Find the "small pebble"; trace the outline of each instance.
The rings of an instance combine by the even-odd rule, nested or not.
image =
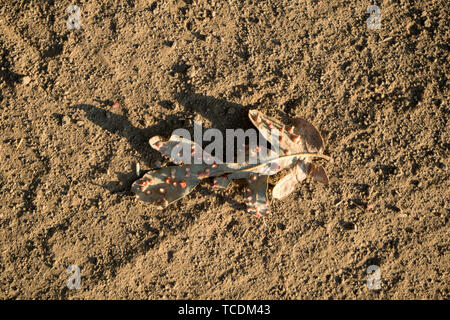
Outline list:
[[[22,84],[27,85],[30,83],[32,79],[30,78],[32,77],[26,76],[22,78]]]
[[[63,115],[62,122],[65,124],[67,124],[71,122],[71,118],[69,116],[65,115],[64,117]]]

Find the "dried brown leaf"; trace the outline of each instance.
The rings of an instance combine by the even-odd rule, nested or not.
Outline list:
[[[256,110],[249,110],[249,117],[251,121],[258,129],[266,140],[272,144],[279,144],[280,150],[280,154],[289,154],[310,152],[317,153],[322,153],[324,148],[323,140],[317,128],[307,120],[300,118],[292,119],[293,126],[288,126],[273,118],[267,116]],[[275,128],[278,132],[279,136],[271,135],[276,132]]]
[[[297,184],[297,180],[293,171],[291,171],[281,179],[278,182],[275,186],[272,192],[272,196],[276,199],[281,200],[285,198],[289,195],[294,191],[295,191]]]
[[[295,127],[294,132],[299,135],[303,138],[304,145],[306,146],[306,152],[313,152],[322,153],[324,149],[324,144],[323,139],[320,133],[317,128],[308,121],[301,118],[297,118],[292,120]]]
[[[329,180],[325,170],[322,166],[311,163],[310,167],[309,176],[315,180],[316,181],[324,184],[328,184],[329,182]]]

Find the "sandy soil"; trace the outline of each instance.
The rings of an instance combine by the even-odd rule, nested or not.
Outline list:
[[[109,5],[80,1],[82,30],[71,30],[66,26],[68,1],[0,1],[0,134],[0,298],[5,299],[211,299],[449,299],[449,157],[448,102],[449,2],[442,0],[419,1],[377,1],[382,11],[381,30],[371,30],[366,26],[368,1],[281,0],[259,1],[164,0],[160,1],[109,1]],[[282,121],[295,116],[305,117],[319,128],[327,142],[326,153],[336,160],[325,165],[332,182],[327,186],[307,181],[291,197],[272,203],[273,214],[262,220],[245,213],[243,186],[235,184],[226,191],[216,192],[204,182],[192,194],[162,211],[134,199],[128,188],[135,178],[134,164],[139,162],[143,170],[151,169],[161,156],[147,144],[152,135],[168,136],[177,128],[191,128],[193,119],[203,121],[205,128],[251,128],[246,111],[255,108]],[[66,287],[68,265],[81,267],[81,289],[70,290]],[[381,290],[370,290],[366,283],[368,266],[379,265],[381,273]]]

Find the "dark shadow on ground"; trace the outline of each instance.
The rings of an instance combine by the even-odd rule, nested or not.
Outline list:
[[[97,107],[97,106],[86,104],[80,104],[72,106],[69,108],[84,110],[87,119],[106,131],[126,138],[131,147],[139,153],[146,164],[150,166],[151,161],[158,153],[150,147],[148,142],[149,138],[155,135],[164,135],[165,133],[170,131],[170,123],[177,119],[175,116],[168,116],[164,119],[162,119],[155,125],[143,129],[134,126],[125,115],[115,113],[105,108],[110,102],[107,100],[102,102],[102,106]]]
[[[70,106],[70,108],[84,111],[87,119],[102,129],[125,138],[133,149],[137,151],[148,166],[152,168],[152,159],[159,159],[163,162],[161,155],[150,147],[148,141],[151,136],[158,135],[169,137],[172,131],[180,127],[173,124],[180,124],[180,118],[171,115],[159,120],[156,124],[146,128],[139,128],[134,126],[125,115],[110,111],[113,102],[109,100],[98,100],[99,106],[88,104],[81,104]],[[185,114],[194,118],[196,113],[209,120],[213,128],[217,128],[224,133],[227,128],[241,128],[245,130],[253,126],[247,116],[249,108],[226,100],[198,94],[178,94],[175,98],[177,102],[185,108]],[[130,190],[132,183],[148,171],[141,170],[140,175],[136,175],[135,165],[127,173],[116,172],[118,181],[111,181],[101,186],[112,193],[121,194],[131,196]],[[235,210],[245,210],[245,204],[222,196],[210,187],[202,183],[194,191],[200,196],[214,196],[215,201],[222,202],[228,202]],[[167,100],[159,102],[160,106],[170,107],[173,103]],[[185,126],[190,132],[194,129]]]
[[[119,114],[105,108],[113,103],[107,100],[103,101],[99,101],[100,106],[96,106],[88,104],[81,104],[70,106],[70,108],[84,111],[87,119],[101,128],[113,134],[126,138],[131,147],[138,152],[141,156],[143,163],[149,167],[152,167],[152,160],[160,157],[160,154],[155,150],[151,148],[148,142],[149,138],[155,135],[160,135],[170,129],[169,123],[176,118],[173,116],[169,116],[159,122],[155,125],[144,129],[136,127],[131,123],[125,115]],[[136,174],[136,169],[133,165],[129,172],[123,173],[116,173],[119,181],[112,181],[103,186],[101,186],[113,193],[127,193],[135,180],[144,174],[147,171],[141,170],[139,177]]]
[[[185,111],[193,115],[197,113],[211,122],[213,128],[218,129],[224,133],[227,128],[233,129],[240,128],[245,130],[253,126],[247,116],[248,110],[253,108],[250,106],[245,106],[222,99],[195,93],[178,93],[173,97],[178,103],[184,107]]]

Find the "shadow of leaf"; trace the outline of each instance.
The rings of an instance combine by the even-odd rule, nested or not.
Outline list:
[[[148,142],[149,138],[156,135],[168,137],[177,127],[173,124],[180,121],[179,116],[167,115],[164,119],[160,119],[156,124],[146,128],[139,128],[133,125],[125,115],[115,113],[106,109],[112,106],[113,102],[109,100],[98,100],[100,106],[96,106],[89,104],[78,104],[69,107],[73,109],[83,110],[87,119],[98,126],[102,129],[125,138],[132,148],[138,152],[142,157],[145,164],[151,167],[152,159],[159,159],[161,156],[157,151],[152,149]],[[225,135],[225,129],[230,128],[234,129],[241,128],[245,130],[253,126],[247,116],[248,108],[240,104],[235,103],[205,95],[188,93],[178,93],[174,98],[185,110],[185,114],[193,113],[197,113],[211,122],[213,128],[219,129]],[[127,195],[131,195],[130,190],[132,183],[138,178],[133,167],[129,172],[125,173],[116,172],[118,181],[111,181],[101,186],[112,193],[123,193]],[[194,191],[204,196],[213,196],[215,201],[219,203],[229,203],[236,210],[245,210],[245,204],[216,193],[214,190],[200,186]],[[162,100],[158,105],[169,110],[173,108],[173,102],[166,100]],[[146,171],[141,170],[140,176],[144,175]]]
[[[160,120],[157,124],[146,128],[139,128],[134,126],[125,115],[118,114],[110,111],[104,108],[88,104],[80,104],[71,106],[69,108],[82,110],[84,111],[87,119],[98,126],[102,129],[125,138],[132,148],[140,154],[145,164],[149,166],[152,159],[159,155],[156,151],[151,148],[148,142],[149,138],[155,135],[160,135],[167,132],[170,128],[170,122],[177,118],[174,116],[168,116],[164,119]],[[102,102],[107,105],[110,101],[107,100]]]

